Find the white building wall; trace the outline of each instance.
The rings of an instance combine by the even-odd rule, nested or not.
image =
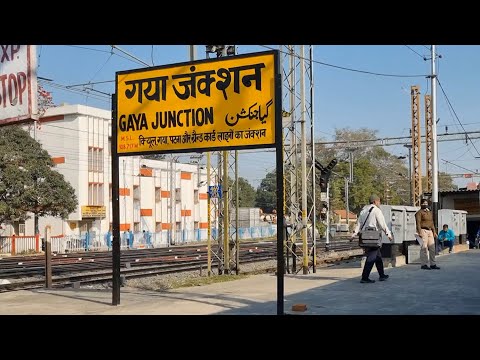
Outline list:
[[[186,195],[186,193],[193,193],[193,189],[192,185],[193,181],[191,172],[183,171],[179,171],[179,178],[180,176],[179,182],[180,186],[178,194],[180,195],[179,201],[177,202],[180,212],[180,216],[179,220],[180,224],[180,230],[186,232],[194,228],[189,226],[193,221],[192,212],[193,214],[193,198],[189,199]],[[184,179],[189,176],[188,180]]]
[[[154,177],[147,177],[143,176],[139,178],[140,182],[140,187],[142,196],[141,197],[141,209],[145,214],[151,212],[151,215],[141,215],[141,231],[145,230],[146,231],[155,232],[155,223],[154,219],[155,203],[155,194]]]
[[[76,210],[65,220],[50,217],[40,218],[39,224],[41,237],[47,224],[52,227],[52,235],[84,236],[86,230],[95,233],[100,239],[110,229],[112,221],[111,186],[111,160],[110,155],[111,111],[79,105],[65,105],[48,109],[35,131],[32,126],[25,126],[50,154],[54,158],[64,159],[57,163],[56,168],[74,188],[79,203]],[[147,230],[153,233],[160,233],[159,238],[166,238],[165,233],[185,230],[192,233],[197,228],[206,228],[207,220],[207,198],[206,169],[195,164],[185,164],[176,162],[177,156],[167,156],[164,161],[147,159],[143,159],[139,156],[119,157],[120,217],[121,233],[128,228],[140,232]],[[105,218],[82,218],[82,206],[90,206],[89,199],[89,184],[103,184],[103,190],[98,198],[99,205],[105,205],[106,214]],[[89,171],[89,152],[92,148],[102,152],[103,170],[99,172],[93,170],[91,165]],[[25,222],[25,235],[34,235],[33,217]],[[145,173],[145,169],[151,169],[151,176]]]
[[[31,136],[41,143],[43,148],[48,151],[51,157],[56,158],[64,158],[64,163],[57,164],[56,168],[72,186],[75,190],[80,203],[82,195],[86,192],[85,186],[81,180],[86,178],[88,167],[88,153],[83,153],[81,150],[82,143],[86,143],[88,132],[80,130],[81,123],[78,118],[78,114],[74,114],[77,110],[77,106],[65,106],[62,112],[57,108],[50,109],[47,116],[53,116],[64,115],[63,120],[57,121],[40,121],[36,129],[32,126],[23,127],[30,130]],[[71,232],[69,223],[65,224],[64,220],[46,217],[48,218],[39,218],[39,234],[43,234],[46,225],[52,225],[52,235],[67,234]],[[34,221],[33,217],[25,222],[25,233],[28,235],[34,235]],[[81,208],[77,207],[76,211],[69,215],[68,220],[75,221],[81,220]]]
[[[119,162],[119,172],[120,176],[119,180],[120,194],[119,198],[120,208],[120,222],[122,231],[129,230],[133,231],[134,221],[134,211],[133,194],[134,180],[133,157],[120,157]]]

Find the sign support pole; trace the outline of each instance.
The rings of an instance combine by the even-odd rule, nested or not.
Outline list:
[[[284,256],[284,202],[282,194],[284,193],[283,148],[282,144],[283,140],[282,113],[282,85],[280,69],[279,58],[276,58],[275,65],[275,75],[276,79],[275,84],[276,88],[275,93],[276,94],[275,101],[275,137],[276,159],[277,207],[277,315],[284,315],[284,275],[285,271]]]
[[[111,152],[111,156],[112,162],[111,166],[112,172],[112,236],[113,234],[112,243],[112,305],[120,305],[120,224],[120,213],[119,190],[119,158],[117,148],[117,144],[118,140],[117,135],[117,101],[116,94],[112,94],[112,129]]]

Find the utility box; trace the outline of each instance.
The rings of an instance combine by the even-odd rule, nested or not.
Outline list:
[[[404,241],[408,242],[411,241],[416,241],[416,239],[415,235],[417,231],[416,230],[416,222],[415,215],[418,210],[420,210],[420,207],[410,206],[404,206],[405,210],[405,237]]]
[[[438,218],[437,225],[438,223],[437,235],[443,228],[443,224],[447,224],[449,228],[453,230],[455,234],[455,240],[456,244],[459,234],[456,229],[458,228],[458,215],[454,215],[454,210],[450,209],[439,209],[438,212]]]
[[[461,244],[466,242],[462,240],[467,238],[467,222],[466,217],[468,212],[464,210],[453,210],[455,215],[456,214],[457,214],[458,222],[458,228],[456,232],[454,229],[456,239],[456,243],[460,243]]]
[[[421,263],[420,258],[420,245],[409,245],[407,248],[407,258],[406,260],[407,264],[414,264],[418,263],[419,264]]]
[[[402,244],[405,240],[405,210],[404,206],[380,205],[380,208],[384,216],[387,226],[391,232],[393,236],[393,244]],[[391,243],[387,236],[382,231],[382,243],[390,244]]]
[[[382,242],[385,248],[383,251],[385,255],[383,256],[397,256],[401,254],[408,256],[407,251],[408,244],[416,244],[416,240],[415,236],[416,230],[416,225],[415,214],[420,209],[419,207],[398,205],[380,205],[383,214],[388,228],[389,228],[393,235],[393,243],[390,243],[386,235],[382,232]],[[390,249],[385,249],[390,246],[385,244],[392,244]]]
[[[466,219],[467,211],[462,210],[446,209],[439,209],[438,212],[438,227],[437,232],[440,232],[442,229],[444,224],[448,225],[449,229],[452,229],[455,235],[455,243],[461,243],[466,236],[467,232],[466,227]]]

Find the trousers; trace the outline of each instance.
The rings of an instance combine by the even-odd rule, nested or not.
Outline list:
[[[376,266],[378,273],[381,277],[385,275],[384,270],[383,260],[381,254],[380,248],[365,248],[366,261],[362,273],[362,279],[364,280],[368,279],[374,265]]]
[[[432,230],[421,229],[420,235],[422,238],[423,242],[421,246],[420,253],[420,257],[421,265],[428,265],[428,262],[430,262],[430,266],[436,265],[435,256],[436,255],[435,242]],[[427,253],[427,248],[428,250],[428,256]]]

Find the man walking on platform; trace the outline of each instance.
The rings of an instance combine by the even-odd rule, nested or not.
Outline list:
[[[352,241],[354,237],[366,227],[372,227],[378,230],[383,230],[391,242],[393,239],[391,233],[386,224],[384,216],[379,206],[380,204],[380,198],[376,195],[371,195],[369,199],[370,204],[364,206],[359,215],[354,232],[353,233],[350,241]],[[380,248],[376,247],[367,247],[365,250],[366,259],[362,274],[361,283],[374,283],[375,281],[368,278],[375,263],[379,276],[379,280],[382,281],[387,280],[389,276],[384,273],[384,267],[382,258]]]

